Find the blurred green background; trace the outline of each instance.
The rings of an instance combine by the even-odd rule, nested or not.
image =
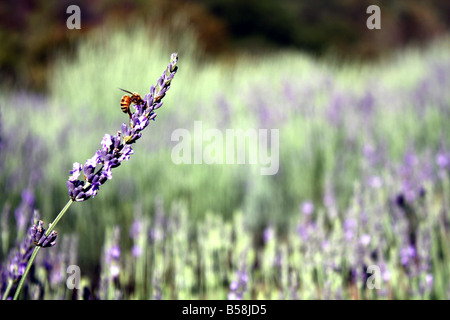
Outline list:
[[[168,213],[181,205],[192,225],[213,219],[213,230],[221,230],[219,220],[230,221],[241,215],[247,231],[238,230],[237,234],[253,233],[250,242],[259,247],[265,227],[273,225],[284,242],[296,232],[292,228],[301,212],[301,204],[308,200],[315,205],[314,216],[330,233],[344,222],[347,215],[353,207],[360,195],[388,216],[391,202],[404,189],[403,176],[396,171],[409,151],[420,159],[418,168],[431,167],[435,173],[420,179],[419,185],[430,185],[432,220],[430,226],[440,229],[440,200],[447,197],[444,180],[437,179],[436,153],[448,148],[450,53],[448,34],[450,10],[449,1],[329,1],[325,4],[309,1],[218,1],[211,0],[175,1],[13,1],[0,3],[0,142],[0,208],[10,212],[6,223],[12,230],[2,229],[2,261],[16,238],[13,209],[19,206],[24,188],[34,193],[36,206],[46,223],[51,222],[68,199],[65,182],[74,162],[82,163],[93,155],[105,133],[114,134],[128,118],[120,110],[121,88],[145,94],[163,72],[172,52],[179,52],[179,68],[156,119],[143,133],[130,160],[113,171],[113,179],[102,186],[97,198],[74,204],[57,228],[61,236],[74,233],[79,237],[78,263],[93,280],[100,277],[100,258],[109,230],[121,225],[123,247],[130,248],[133,242],[127,234],[138,212],[152,219],[160,209]],[[262,176],[249,165],[176,165],[171,160],[171,133],[178,128],[192,129],[195,120],[203,120],[203,128],[280,129],[280,170],[275,176]],[[66,7],[73,4],[81,8],[81,30],[66,29]],[[381,30],[368,30],[366,8],[374,3],[381,7]],[[448,292],[448,271],[444,268],[436,276],[442,286],[434,292],[434,297],[443,298]],[[373,196],[367,182],[376,176],[383,181],[382,188]],[[435,241],[445,243],[449,236],[446,228]]]
[[[221,58],[232,62],[237,53],[245,51],[255,55],[284,48],[299,49],[317,56],[331,56],[346,60],[373,59],[387,54],[408,44],[425,44],[431,39],[445,34],[449,27],[450,6],[447,1],[440,0],[420,1],[380,1],[334,0],[323,3],[311,1],[276,1],[192,0],[188,1],[176,0],[127,1],[101,0],[94,3],[87,1],[42,1],[21,0],[3,2],[0,6],[0,38],[2,46],[0,57],[0,68],[3,82],[16,83],[37,90],[48,89],[47,77],[55,59],[62,55],[73,57],[80,42],[90,37],[99,29],[113,31],[117,29],[132,29],[138,23],[143,23],[151,41],[153,31],[170,31],[170,41],[178,41],[186,36],[185,32],[194,33],[197,46],[197,60]],[[82,30],[67,30],[66,25],[67,16],[66,10],[69,5],[78,5],[82,12]],[[375,31],[365,28],[368,15],[365,10],[371,5],[378,5],[382,12],[382,29]]]

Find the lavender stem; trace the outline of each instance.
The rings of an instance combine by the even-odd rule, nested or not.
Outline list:
[[[31,267],[38,252],[41,247],[40,246],[36,246],[28,263],[25,271],[20,281],[17,289],[14,296],[13,300],[17,300],[17,299],[19,295],[25,279]]]
[[[40,246],[36,246],[29,261],[28,260],[27,266],[23,275],[20,281],[17,289],[14,296],[13,300],[17,300],[24,282],[29,271],[39,250],[41,247]],[[63,216],[74,201],[74,200],[71,199],[60,212],[57,216],[53,222],[49,227],[45,234],[47,236],[52,232],[58,222]]]
[[[2,298],[2,300],[6,300],[11,289],[13,284],[13,282],[14,281],[10,280],[8,281],[8,285],[4,294]]]
[[[51,224],[45,234],[47,237],[53,231],[56,225],[63,216],[68,209],[72,204],[75,201],[71,199],[68,202],[55,219]]]

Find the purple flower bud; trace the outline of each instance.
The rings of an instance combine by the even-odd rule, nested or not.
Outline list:
[[[131,146],[127,145],[122,149],[122,152],[118,160],[120,162],[124,161],[122,160],[126,160],[128,161],[130,157],[134,152]]]
[[[107,176],[102,173],[104,172],[102,172],[99,177],[99,182],[100,184],[104,184],[107,180],[108,178]]]
[[[55,245],[56,243],[57,233],[56,231],[52,231],[48,237],[43,241],[42,246],[43,247],[51,247]]]
[[[121,128],[121,132],[123,136],[130,136],[131,134],[131,129],[124,123],[123,123]]]
[[[120,141],[120,136],[118,135],[110,137],[112,138],[113,145],[113,149],[120,149],[121,145],[120,143],[121,139]]]
[[[90,188],[86,191],[86,195],[90,197],[95,197],[97,195],[100,185],[101,184],[97,181],[98,182],[93,182]],[[95,177],[98,181],[98,175],[97,175]]]
[[[149,122],[147,117],[144,114],[143,116],[137,117],[137,116],[133,118],[133,121],[134,125],[133,129],[137,131],[142,131],[147,126]]]
[[[162,105],[164,103],[160,102],[156,104],[153,108],[153,110],[155,110],[159,109]]]
[[[120,164],[119,160],[117,159],[112,159],[108,162],[107,166],[109,166],[111,168],[115,168],[119,166]]]
[[[108,180],[112,179],[112,175],[111,168],[110,166],[105,166],[105,167],[102,172],[102,175],[108,179]]]
[[[110,146],[114,143],[112,141],[112,136],[108,134],[105,134],[101,142],[101,143],[103,150],[109,150]]]
[[[44,230],[42,226],[44,221],[40,220],[37,225],[33,225],[31,228],[31,238],[35,245],[37,245],[42,236],[43,236]]]
[[[68,180],[67,183],[69,194],[69,196],[73,201],[83,189],[84,183],[84,181],[77,180],[73,181]]]
[[[57,231],[52,231],[47,237],[45,234],[46,230],[43,227],[43,221],[41,220],[39,221],[38,221],[37,225],[33,225],[30,229],[30,237],[33,243],[37,246],[43,247],[47,247],[54,246],[56,242],[57,235]]]
[[[77,195],[76,194],[75,201],[80,202],[84,201],[88,199],[89,199],[90,195],[89,197],[84,191],[80,191]]]
[[[74,183],[72,182],[74,181],[68,180],[66,183],[69,193],[70,194],[73,190],[75,187]]]
[[[82,165],[79,163],[77,162],[73,164],[73,170],[70,171],[71,176],[69,176],[69,180],[72,181],[77,180],[80,174],[82,169]]]
[[[154,85],[151,85],[149,92],[149,96],[153,96],[152,97],[154,96],[155,89]],[[153,98],[150,103],[149,104],[149,105],[153,104]]]
[[[147,93],[144,98],[144,101],[146,101],[147,106],[151,106],[153,102],[153,95],[149,93]]]
[[[163,87],[164,81],[164,77],[160,77],[157,82],[157,83],[156,87],[158,88],[159,86],[159,88]]]
[[[88,177],[93,173],[97,165],[99,164],[100,160],[100,156],[99,152],[96,152],[94,156],[87,160],[86,160],[84,168],[84,173],[85,177]],[[87,179],[89,182],[89,178]]]
[[[165,91],[166,93],[167,88],[164,88],[160,90],[155,97],[154,101],[155,100],[156,101],[160,101],[165,95]]]

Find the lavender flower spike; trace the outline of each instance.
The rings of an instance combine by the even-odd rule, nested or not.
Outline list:
[[[144,100],[136,103],[131,109],[136,110],[131,114],[130,125],[122,124],[121,129],[115,135],[105,134],[101,142],[101,149],[97,150],[94,156],[86,161],[84,165],[78,163],[74,163],[73,168],[67,181],[67,185],[69,196],[72,200],[80,202],[96,196],[100,187],[108,180],[112,179],[112,169],[119,167],[124,160],[128,161],[130,157],[134,152],[130,145],[134,143],[141,137],[141,131],[145,129],[151,120],[155,120],[156,116],[155,110],[159,109],[162,105],[162,100],[166,93],[174,76],[178,69],[177,65],[178,57],[174,52],[166,69],[158,80],[156,86],[151,85],[150,92],[146,94]],[[84,181],[78,179],[81,174],[83,172]]]

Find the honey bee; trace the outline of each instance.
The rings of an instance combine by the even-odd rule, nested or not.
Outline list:
[[[127,113],[130,117],[131,119],[130,105],[131,103],[138,104],[144,104],[145,102],[139,94],[135,92],[133,93],[129,91],[119,88],[121,90],[125,92],[131,94],[129,95],[124,95],[121,100],[121,110],[125,113]]]

